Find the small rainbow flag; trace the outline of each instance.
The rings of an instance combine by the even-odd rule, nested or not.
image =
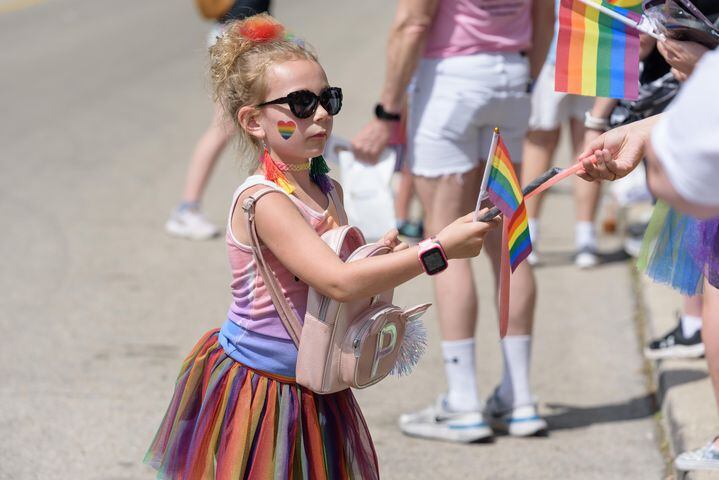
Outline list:
[[[498,138],[495,150],[491,157],[492,164],[490,169],[487,187],[487,193],[490,199],[494,204],[505,215],[505,222],[508,218],[508,236],[507,240],[509,252],[509,257],[512,273],[519,264],[531,253],[532,249],[523,194],[517,177],[512,164],[510,156],[500,136],[497,134]]]
[[[639,31],[577,0],[561,0],[559,12],[559,28],[556,55],[555,91],[591,96],[632,99],[638,98],[639,54]],[[594,2],[636,22],[641,19],[641,0],[593,0]]]

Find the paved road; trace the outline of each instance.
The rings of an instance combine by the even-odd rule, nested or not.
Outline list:
[[[222,323],[228,303],[228,273],[223,242],[190,243],[167,238],[161,226],[179,194],[188,154],[211,113],[203,71],[206,25],[196,17],[191,1],[0,0],[0,216],[2,220],[0,293],[0,479],[140,479],[153,477],[140,461],[165,408],[180,361],[203,331]],[[571,243],[571,202],[562,188],[546,204],[554,222],[543,237],[548,265],[539,270],[540,294],[533,383],[553,432],[546,438],[520,440],[503,437],[488,445],[457,446],[405,438],[394,427],[399,413],[427,405],[443,388],[435,316],[427,316],[431,337],[430,351],[412,378],[388,381],[359,395],[377,443],[384,478],[532,478],[662,478],[664,470],[633,324],[634,303],[626,264],[610,264],[590,273],[578,273],[567,261]],[[278,3],[275,14],[317,47],[332,82],[345,88],[346,108],[336,123],[336,131],[348,137],[367,119],[381,82],[386,31],[393,12],[393,1],[333,2],[285,0]],[[480,330],[479,383],[485,396],[499,379],[500,360],[493,308],[484,302]],[[242,168],[230,152],[218,168],[205,202],[208,214],[219,223],[225,218],[229,194],[242,177]],[[432,297],[428,279],[420,278],[398,290],[398,300],[410,304]],[[485,300],[492,291],[486,262],[480,258],[475,272]]]

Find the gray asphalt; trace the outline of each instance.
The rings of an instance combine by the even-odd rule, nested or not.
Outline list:
[[[22,0],[0,2],[0,203],[2,267],[0,277],[0,479],[150,479],[153,473],[140,462],[164,411],[181,361],[202,332],[223,322],[229,299],[229,273],[223,241],[192,243],[167,237],[161,227],[179,195],[188,155],[212,113],[204,72],[207,25],[198,18],[190,1]],[[376,442],[383,478],[602,479],[609,478],[662,479],[664,467],[633,321],[635,306],[628,264],[610,263],[590,272],[579,272],[571,265],[572,207],[567,187],[559,187],[546,203],[547,220],[543,242],[546,265],[537,271],[540,287],[532,383],[552,430],[547,438],[516,439],[499,436],[492,444],[461,446],[405,438],[396,429],[398,414],[428,405],[445,388],[439,355],[439,340],[434,312],[425,317],[430,331],[430,350],[411,378],[388,381],[358,394]],[[368,119],[383,77],[383,47],[395,2],[295,2],[277,1],[275,15],[316,47],[332,83],[344,87],[346,102],[334,131],[349,137]],[[499,378],[501,364],[488,267],[481,257],[476,263],[476,275],[483,298],[478,361],[479,383],[483,395],[489,394]],[[232,190],[242,179],[242,168],[233,151],[228,151],[213,177],[204,205],[215,222],[223,223]],[[431,298],[430,280],[420,277],[397,290],[397,301],[408,304]]]

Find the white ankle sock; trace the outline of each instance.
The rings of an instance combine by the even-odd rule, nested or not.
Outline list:
[[[702,318],[697,316],[683,315],[682,314],[680,322],[683,334],[685,338],[689,338],[693,336],[697,331],[701,330],[702,324]]]
[[[474,338],[453,341],[445,341],[441,343],[448,385],[447,406],[453,411],[476,411],[479,407],[475,368],[475,342]]]
[[[529,381],[529,366],[531,350],[531,336],[527,335],[520,335],[518,336],[507,336],[501,342],[504,362],[503,375],[498,391],[499,397],[502,403],[513,407],[531,404],[533,401],[530,390]]]
[[[539,241],[540,229],[539,220],[536,218],[529,218],[527,222],[531,241],[533,246],[538,245]]]
[[[593,222],[584,221],[576,222],[575,229],[575,244],[578,249],[586,247],[596,248],[596,234]]]

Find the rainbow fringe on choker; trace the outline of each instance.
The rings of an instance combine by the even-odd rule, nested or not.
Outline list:
[[[326,194],[330,192],[334,187],[334,186],[328,174],[330,170],[323,157],[321,155],[312,159],[310,171],[310,177],[315,184]]]
[[[295,191],[295,187],[290,183],[285,174],[289,167],[283,163],[275,162],[265,147],[262,157],[262,162],[266,179],[273,182],[283,189],[287,194],[291,194]],[[328,174],[330,170],[322,155],[311,159],[310,174],[311,180],[326,194],[333,190],[334,186]]]
[[[278,165],[272,158],[266,147],[263,153],[262,162],[265,173],[265,178],[270,181],[274,182],[288,194],[292,194],[295,189],[293,185],[288,180],[284,173],[287,167],[283,164]]]

